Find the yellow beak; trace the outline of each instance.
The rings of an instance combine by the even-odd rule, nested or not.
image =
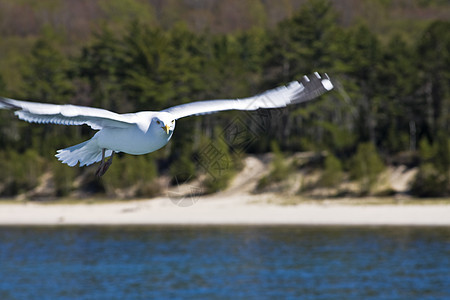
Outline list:
[[[164,130],[165,128],[166,133],[169,134],[170,128],[170,126],[166,124],[163,128]]]

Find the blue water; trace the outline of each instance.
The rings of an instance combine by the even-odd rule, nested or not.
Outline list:
[[[0,227],[0,299],[285,299],[450,299],[450,228],[394,227],[301,227],[287,226],[169,227]]]

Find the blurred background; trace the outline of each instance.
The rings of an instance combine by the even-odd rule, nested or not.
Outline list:
[[[226,172],[204,183],[210,193],[222,189],[242,166],[241,161],[249,154],[273,153],[272,172],[260,181],[259,188],[264,188],[297,170],[321,170],[318,179],[302,190],[339,186],[354,179],[359,183],[356,190],[341,188],[334,191],[334,195],[369,195],[374,193],[373,184],[386,168],[399,166],[416,172],[406,192],[417,197],[447,197],[450,192],[450,6],[447,0],[316,0],[232,0],[210,1],[182,0],[64,0],[0,0],[0,95],[11,98],[63,104],[68,103],[99,107],[123,113],[141,110],[156,110],[196,100],[246,97],[289,82],[316,71],[329,73],[337,88],[317,101],[280,110],[269,121],[263,134],[258,132],[255,141],[239,150],[223,142],[223,129],[238,117],[249,128],[255,127],[257,113],[229,112],[180,120],[172,141],[162,150],[143,156],[120,155],[101,181],[94,176],[95,167],[71,168],[58,162],[53,155],[56,151],[92,137],[91,128],[48,125],[33,125],[17,120],[10,111],[0,111],[0,196],[6,198],[24,195],[31,199],[66,196],[148,197],[162,193],[160,178],[177,176],[177,181],[190,180],[205,172],[195,159],[208,144],[215,143],[231,163]],[[313,159],[286,164],[286,159],[299,152],[312,153]],[[379,195],[389,195],[392,190],[377,190]],[[248,130],[249,139],[254,137],[256,130]]]

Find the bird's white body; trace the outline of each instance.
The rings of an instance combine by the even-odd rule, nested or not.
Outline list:
[[[82,166],[92,164],[101,160],[102,162],[99,174],[101,175],[106,171],[110,164],[104,165],[104,158],[118,152],[139,155],[155,151],[165,146],[171,138],[175,127],[175,121],[184,117],[227,110],[255,110],[261,108],[270,108],[283,107],[291,104],[309,101],[332,89],[333,85],[327,75],[323,77],[319,73],[315,73],[309,77],[305,76],[301,81],[294,81],[289,84],[252,97],[241,99],[211,100],[193,102],[172,107],[159,112],[147,111],[125,114],[119,114],[103,109],[71,105],[59,105],[0,98],[0,108],[16,110],[15,114],[21,119],[29,122],[42,123],[51,123],[65,125],[80,125],[85,124],[98,131],[91,139],[77,145],[57,151],[56,158],[70,166],[74,166],[78,163]]]
[[[155,123],[158,121],[150,119],[150,121],[144,126],[132,125],[126,128],[122,128],[106,127],[99,131],[93,138],[97,140],[98,145],[100,149],[109,149],[115,152],[122,152],[135,155],[147,154],[155,151],[161,148],[167,144],[172,136],[175,125],[175,121],[171,126],[168,133],[160,129],[163,127]],[[154,116],[158,116],[158,112],[151,115]],[[167,123],[171,124],[171,120]]]
[[[124,114],[135,122],[124,127],[105,126],[93,136],[90,140],[68,148],[62,149],[57,151],[56,157],[64,163],[73,166],[79,162],[81,166],[92,164],[102,159],[102,157],[109,157],[114,152],[123,152],[128,154],[139,155],[150,153],[155,151],[165,146],[169,141],[172,136],[175,126],[175,120],[171,114],[164,112],[141,112],[133,114]],[[104,148],[106,150],[104,154],[101,153]],[[160,130],[165,128],[167,123],[167,130]]]

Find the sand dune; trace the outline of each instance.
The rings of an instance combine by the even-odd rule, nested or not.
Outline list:
[[[268,159],[250,156],[245,159],[245,167],[233,180],[228,189],[215,195],[199,197],[188,194],[202,193],[201,184],[194,182],[170,187],[165,193],[166,197],[160,197],[146,200],[86,203],[64,204],[59,203],[47,204],[32,202],[0,203],[0,225],[57,225],[61,224],[80,225],[96,224],[101,225],[162,224],[287,224],[322,225],[435,225],[450,226],[450,201],[432,202],[418,202],[413,200],[398,202],[394,199],[375,200],[371,199],[350,199],[311,201],[306,201],[293,194],[280,195],[272,193],[252,194],[259,179],[268,172]],[[395,183],[409,174],[401,169],[396,176]]]

